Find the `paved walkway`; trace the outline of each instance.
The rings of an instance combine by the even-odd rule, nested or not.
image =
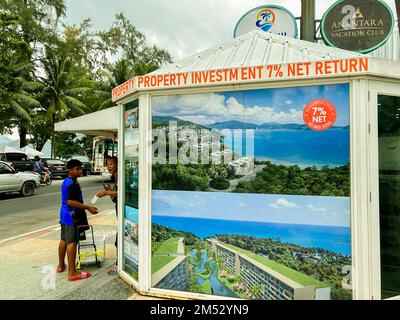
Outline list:
[[[89,300],[96,300],[155,299],[148,297],[142,296],[117,276],[111,276],[107,274],[108,268],[115,263],[116,249],[114,245],[117,220],[115,216],[115,211],[102,212],[96,216],[89,216],[89,222],[94,226],[95,236],[106,236],[106,258],[100,268],[92,267],[82,267],[82,271],[88,271],[93,275],[88,279],[72,282],[67,281],[67,272],[59,274],[55,273],[55,269],[58,262],[58,249],[60,229],[57,225],[31,233],[5,240],[0,242],[0,281],[1,285],[0,300],[19,299],[40,300],[44,299],[49,300],[57,299],[68,300],[82,299]]]

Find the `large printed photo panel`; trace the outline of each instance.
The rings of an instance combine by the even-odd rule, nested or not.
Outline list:
[[[152,287],[203,294],[248,299],[281,300],[329,300],[352,299],[351,269],[350,182],[350,149],[349,84],[329,85],[153,97],[152,102],[153,158],[152,187]]]

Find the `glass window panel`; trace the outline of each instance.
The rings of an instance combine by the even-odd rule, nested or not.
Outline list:
[[[123,269],[134,278],[138,282],[138,220],[139,198],[138,190],[139,190],[138,182],[139,174],[139,120],[138,122],[139,112],[138,101],[136,100],[125,106],[124,119],[124,172],[125,182],[124,225],[124,240],[123,244],[124,260]]]
[[[400,190],[400,97],[380,95],[378,98],[378,124],[379,158],[379,183],[380,205],[380,239],[381,261],[381,297],[384,299],[400,295],[400,196],[399,198]]]

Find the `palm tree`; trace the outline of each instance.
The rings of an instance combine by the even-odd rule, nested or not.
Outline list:
[[[25,90],[27,83],[23,78],[19,79],[21,86],[14,92],[12,92],[12,97],[9,102],[10,110],[15,116],[18,122],[18,129],[20,140],[20,148],[24,147],[27,143],[26,137],[29,129],[31,125],[32,116],[37,110],[41,108],[40,102],[30,96],[30,94]]]
[[[19,18],[12,14],[1,11],[0,16],[1,29],[0,27],[0,108],[1,126],[5,128],[18,127],[20,136],[20,147],[26,145],[26,135],[30,124],[32,111],[36,108],[40,108],[40,103],[34,99],[25,91],[24,86],[32,71],[32,65],[29,59],[31,53],[31,49],[27,43],[20,39],[20,35],[18,27]]]
[[[39,102],[30,96],[29,93],[22,89],[26,82],[21,78],[18,79],[16,79],[20,84],[17,89],[17,90],[13,92],[9,92],[9,97],[1,104],[5,104],[8,106],[7,110],[9,118],[13,118],[17,125],[20,138],[20,147],[26,146],[26,138],[30,124],[32,120],[32,113],[41,106]]]
[[[150,63],[140,62],[133,64],[127,59],[122,58],[118,60],[112,65],[108,67],[108,72],[105,73],[105,75],[108,80],[108,88],[110,91],[119,85],[120,85],[131,79],[135,76],[145,75],[158,69],[158,65],[154,63]],[[99,96],[105,97],[106,98],[99,106],[94,109],[98,110],[102,110],[107,108],[113,106],[113,103],[109,93],[107,99],[107,94],[104,94],[104,92],[99,92]]]
[[[31,117],[32,111],[33,113],[36,108],[40,108],[40,104],[37,100],[33,99],[25,89],[26,81],[22,76],[21,69],[26,68],[23,66],[16,66],[16,71],[14,74],[13,82],[8,88],[8,94],[2,97],[1,101],[1,105],[6,106],[8,118],[17,124],[18,129],[20,137],[20,147],[26,146],[26,137],[29,126],[32,119]],[[10,63],[12,63],[13,57],[10,57]]]
[[[157,64],[153,63],[152,63],[139,62],[135,64],[134,67],[135,76],[138,76],[145,75],[154,71],[158,69],[159,67]]]
[[[267,11],[263,13],[262,13],[261,17],[266,21],[268,21],[268,19],[273,15],[269,12]]]
[[[125,59],[120,59],[115,62],[115,64],[111,66],[109,74],[108,74],[111,87],[113,88],[121,84],[134,77],[135,74],[133,66],[129,60]]]
[[[13,85],[8,88],[8,92],[9,94],[2,99],[2,105],[7,105],[8,112],[10,116],[9,117],[14,119],[17,123],[20,139],[20,147],[26,146],[26,136],[32,120],[32,116],[41,106],[40,102],[32,97],[27,90],[28,82],[23,78],[24,70],[30,67],[24,64],[16,64],[13,82]],[[9,62],[13,64],[13,57],[10,57]]]
[[[96,110],[102,110],[114,106],[111,97],[111,90],[129,80],[133,78],[135,74],[132,66],[129,60],[125,59],[118,59],[114,64],[107,67],[108,71],[104,72],[107,79],[107,86],[109,91],[109,95],[100,105]]]
[[[93,91],[93,89],[86,87],[81,87],[77,86],[78,79],[73,79],[71,72],[71,60],[64,54],[57,57],[47,51],[47,57],[42,60],[43,76],[38,77],[38,81],[35,85],[40,91],[37,98],[46,109],[46,119],[51,122],[52,157],[55,155],[55,150],[54,139],[55,135],[54,126],[56,122],[61,121],[69,117],[80,116],[90,112],[90,109],[81,100],[85,93]]]

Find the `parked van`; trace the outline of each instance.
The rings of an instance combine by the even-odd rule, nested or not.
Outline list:
[[[107,167],[107,158],[110,157],[117,156],[117,152],[118,148],[117,142],[111,138],[103,137],[99,136],[94,138],[93,143],[93,173],[98,174],[108,174]]]

